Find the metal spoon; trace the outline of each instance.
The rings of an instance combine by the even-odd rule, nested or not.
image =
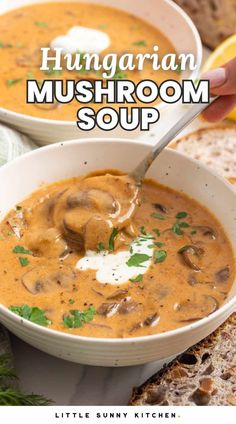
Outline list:
[[[194,104],[189,107],[189,109],[178,122],[171,127],[168,131],[158,142],[152,149],[151,151],[138,165],[129,175],[135,182],[138,187],[141,186],[147,172],[149,168],[153,162],[156,158],[168,144],[172,141],[175,136],[189,124],[202,112],[219,97],[217,96],[211,96],[208,104]]]

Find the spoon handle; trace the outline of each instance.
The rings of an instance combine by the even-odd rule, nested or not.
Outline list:
[[[217,96],[213,96],[209,98],[209,103],[198,103],[190,106],[186,113],[182,116],[180,120],[172,126],[169,130],[158,142],[153,148],[152,150],[138,165],[130,174],[130,175],[135,181],[138,185],[141,185],[147,171],[155,159],[168,144],[172,141],[174,137],[190,123],[202,112],[212,103],[219,97]]]

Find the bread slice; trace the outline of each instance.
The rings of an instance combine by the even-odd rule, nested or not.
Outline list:
[[[212,334],[179,356],[168,365],[164,367],[141,386],[133,389],[133,393],[129,405],[168,405],[177,406],[200,405],[236,405],[236,312],[229,319]]]
[[[199,160],[216,172],[227,179],[232,183],[236,184],[236,125],[228,125],[226,126],[217,126],[200,129],[185,136],[172,143],[171,147],[182,153],[183,153],[192,158]]]
[[[236,23],[236,0],[175,0],[176,3],[184,9],[193,20],[199,31],[204,44],[213,49],[219,45],[224,40],[231,35],[235,33]]]

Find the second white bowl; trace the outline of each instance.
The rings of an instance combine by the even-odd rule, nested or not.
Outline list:
[[[157,28],[171,41],[175,48],[177,53],[192,53],[196,59],[197,69],[193,72],[186,71],[183,75],[184,79],[190,78],[194,80],[197,78],[201,63],[202,57],[202,44],[196,27],[186,13],[178,6],[173,2],[169,0],[147,0],[143,1],[131,0],[120,0],[117,6],[117,0],[78,0],[82,2],[97,3],[103,5],[118,7],[123,10],[145,20]],[[65,121],[37,118],[0,108],[0,120],[28,135],[39,145],[43,145],[59,141],[82,138],[97,137],[109,137],[110,132],[102,131],[97,127],[93,130],[88,132],[79,130],[75,121]],[[12,9],[30,4],[45,3],[49,0],[9,0],[6,2],[0,2],[0,15]],[[160,130],[165,127],[169,120],[168,115],[169,106],[162,103],[157,106],[162,110],[164,108],[165,112],[157,125]],[[127,133],[118,126],[112,133],[112,137],[126,137]],[[136,138],[140,133],[139,129],[129,133],[130,137]],[[52,2],[57,0],[50,0]],[[77,0],[70,0],[76,2]]]

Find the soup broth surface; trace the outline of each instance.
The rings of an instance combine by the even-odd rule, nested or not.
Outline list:
[[[130,182],[121,184],[121,180],[105,172],[101,178],[94,179],[95,183],[91,184],[92,179],[75,178],[42,187],[10,211],[0,226],[0,257],[1,265],[0,276],[1,302],[19,315],[53,329],[91,337],[132,337],[161,333],[184,326],[212,313],[225,301],[233,283],[235,273],[233,252],[229,241],[220,223],[207,209],[185,195],[147,179],[142,188],[135,213],[122,223],[118,222],[116,212],[130,195]],[[103,257],[110,261],[110,268],[100,264]],[[118,254],[122,263],[117,268],[114,261]],[[90,269],[91,257],[97,261],[94,269]],[[111,190],[111,177],[114,183]],[[127,255],[123,261],[122,255]]]

